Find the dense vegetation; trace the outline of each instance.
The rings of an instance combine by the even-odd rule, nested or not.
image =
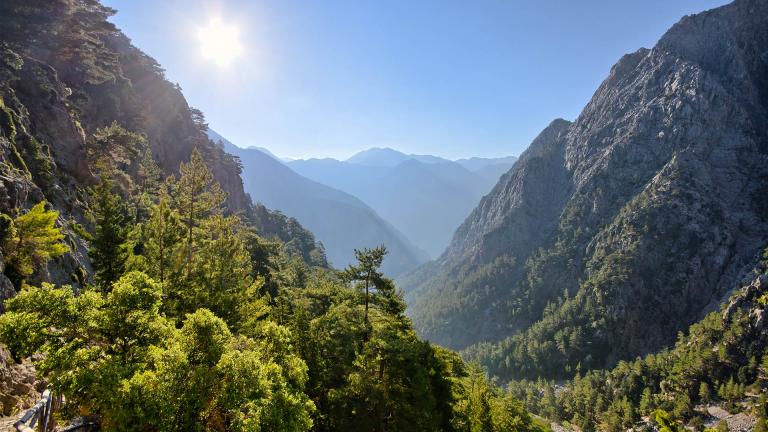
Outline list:
[[[84,412],[98,419],[104,430],[425,430],[492,431],[538,429],[519,402],[487,381],[483,374],[465,365],[456,355],[419,340],[404,313],[405,306],[393,283],[378,271],[387,251],[383,248],[356,252],[359,264],[340,272],[309,266],[297,256],[291,257],[279,244],[262,239],[240,216],[224,214],[224,196],[198,152],[174,176],[140,193],[109,180],[126,174],[113,167],[100,173],[104,180],[92,192],[95,229],[90,243],[96,282],[78,291],[66,286],[24,287],[18,296],[6,303],[7,312],[0,317],[0,337],[18,357],[43,352],[37,363],[39,373],[56,390],[67,396],[70,413]],[[61,233],[51,225],[56,213],[44,210],[42,204],[10,221],[3,244],[12,244],[31,219],[39,220],[38,241],[59,252]],[[2,249],[6,256],[19,249]]]
[[[661,409],[663,416],[673,422],[680,421],[702,431],[706,413],[696,409],[696,405],[719,404],[732,413],[746,411],[757,418],[758,428],[765,428],[767,403],[765,389],[768,384],[768,334],[764,320],[768,301],[768,248],[764,260],[754,283],[736,292],[720,311],[710,313],[705,318],[691,326],[686,334],[680,334],[674,347],[631,361],[622,361],[612,370],[594,370],[581,374],[563,384],[540,379],[532,381],[524,380],[510,382],[510,391],[521,399],[530,410],[548,418],[569,422],[583,430],[621,431],[634,426],[644,416],[654,418]]]

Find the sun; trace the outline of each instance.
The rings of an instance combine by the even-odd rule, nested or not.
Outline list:
[[[222,18],[212,18],[206,26],[198,29],[198,39],[200,43],[200,52],[204,59],[212,61],[218,66],[223,67],[229,66],[234,60],[243,54],[243,47],[240,41],[240,31],[236,25],[227,23]]]

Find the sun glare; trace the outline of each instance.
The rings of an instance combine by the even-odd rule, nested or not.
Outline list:
[[[234,60],[242,55],[243,49],[240,39],[240,34],[239,30],[235,25],[226,23],[221,18],[214,18],[204,27],[198,29],[198,37],[200,44],[200,51],[204,59],[212,61],[217,65],[221,67],[225,67],[231,64]]]

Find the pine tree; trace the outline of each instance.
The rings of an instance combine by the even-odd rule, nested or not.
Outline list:
[[[707,402],[708,404],[711,399],[711,392],[707,383],[703,381],[700,385],[699,390],[699,398],[701,402],[706,404]]]
[[[103,290],[108,291],[110,286],[124,273],[127,253],[124,247],[128,233],[126,225],[127,209],[121,196],[113,192],[114,184],[110,178],[104,177],[101,183],[93,190],[94,202],[94,214],[96,226],[96,232],[92,241],[89,253],[92,259],[96,281],[101,285]]]
[[[39,202],[27,212],[16,217],[12,222],[5,217],[3,227],[2,250],[6,265],[5,274],[18,289],[22,284],[25,278],[33,273],[35,269],[43,265],[50,259],[59,257],[70,249],[60,241],[65,237],[55,223],[58,217],[58,212],[45,210],[45,202]]]
[[[720,420],[715,429],[718,432],[729,432],[729,428],[728,423],[724,420]]]
[[[365,292],[364,300],[365,308],[365,323],[369,322],[368,314],[369,316],[370,291],[371,287],[377,285],[382,285],[382,280],[383,275],[379,270],[387,251],[383,245],[372,249],[355,250],[357,265],[351,265],[346,268],[344,272],[344,276],[347,280],[354,281],[362,281]]]
[[[146,137],[130,131],[122,127],[116,120],[111,125],[98,129],[94,135],[88,149],[88,154],[92,164],[101,166],[109,172],[113,172],[116,169],[127,169],[144,151],[147,145]]]
[[[132,197],[133,203],[133,216],[136,223],[144,221],[148,216],[153,200],[157,197],[162,185],[161,171],[153,158],[150,150],[146,148],[142,155],[136,175],[135,190]]]
[[[185,228],[184,250],[186,259],[185,269],[187,278],[191,277],[194,256],[198,248],[198,243],[195,238],[195,231],[200,225],[202,220],[212,215],[221,213],[226,196],[219,184],[215,181],[211,172],[206,165],[200,153],[196,150],[192,152],[190,163],[182,163],[179,170],[180,174],[179,178],[171,184],[174,208],[180,215]]]
[[[647,414],[655,409],[655,405],[653,400],[653,396],[650,388],[647,387],[643,389],[639,405],[639,409],[640,413]]]
[[[239,232],[239,226],[241,222],[238,217],[227,217],[220,215],[214,215],[203,222],[203,229],[206,234],[201,243],[199,271],[202,279],[198,285],[204,291],[195,304],[202,304],[230,323],[236,323],[235,313],[239,301],[251,283],[250,277],[251,271],[250,256],[243,240]]]
[[[145,240],[143,253],[147,259],[148,265],[148,273],[162,283],[166,281],[174,271],[178,272],[177,266],[178,262],[178,252],[181,239],[182,225],[176,212],[170,206],[167,197],[161,197],[160,202],[151,208],[150,217],[145,227]]]
[[[671,417],[668,413],[662,410],[657,410],[655,413],[655,419],[658,426],[659,432],[683,432],[684,428],[678,425]]]

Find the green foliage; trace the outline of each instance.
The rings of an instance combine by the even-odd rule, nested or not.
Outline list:
[[[728,423],[724,420],[720,420],[717,425],[715,429],[718,432],[729,432],[729,428]]]
[[[173,329],[159,313],[161,294],[160,287],[145,275],[138,273],[128,273],[115,283],[110,293],[105,297],[93,290],[86,290],[76,297],[70,287],[56,288],[45,283],[41,288],[26,288],[15,298],[6,303],[7,312],[0,317],[0,338],[17,355],[24,357],[43,351],[47,355],[36,364],[39,373],[46,378],[52,387],[66,395],[72,406],[103,416],[106,422],[118,414],[120,409],[120,383],[144,367],[149,359],[150,347],[163,341]]]
[[[662,410],[657,410],[654,415],[655,420],[658,426],[659,432],[684,432],[684,428],[678,425],[671,417],[668,413]]]
[[[55,223],[58,217],[58,212],[45,210],[45,202],[40,202],[25,213],[19,215],[10,224],[7,218],[3,219],[4,234],[2,244],[2,250],[6,266],[5,273],[17,288],[21,286],[25,278],[33,273],[35,269],[45,264],[48,260],[61,256],[69,250],[67,246],[60,241],[65,237]]]
[[[701,382],[698,393],[700,402],[704,403],[708,403],[711,399],[712,395],[708,383],[705,382]]]
[[[146,138],[122,127],[117,121],[113,121],[109,126],[98,129],[95,133],[88,151],[91,162],[94,166],[99,166],[110,171],[118,169],[127,169],[130,164],[141,154],[146,145]]]
[[[127,240],[127,209],[121,196],[114,192],[114,183],[109,177],[103,177],[101,182],[92,192],[94,203],[93,210],[96,227],[96,231],[90,244],[89,254],[92,260],[97,283],[101,285],[103,289],[108,290],[112,283],[117,280],[124,270],[125,262],[127,258],[127,252],[124,247]]]
[[[358,288],[364,293],[364,320],[368,321],[369,304],[373,302],[380,306],[388,313],[395,315],[399,315],[405,312],[405,304],[397,293],[394,285],[391,280],[385,279],[379,269],[388,251],[383,245],[373,249],[355,250],[357,264],[348,266],[342,274],[342,279],[354,282],[359,282]],[[371,299],[371,289],[375,289],[375,297]]]
[[[538,431],[546,429],[535,422],[512,394],[496,387],[478,369],[468,368],[458,356],[419,339],[404,313],[405,303],[392,282],[379,271],[386,248],[358,251],[359,262],[342,272],[313,269],[298,256],[258,236],[240,216],[224,216],[223,196],[199,154],[193,154],[191,162],[183,165],[180,177],[167,182],[129,233],[126,207],[108,179],[93,192],[97,229],[91,247],[100,290],[87,286],[76,296],[70,287],[29,288],[8,303],[8,312],[0,318],[0,337],[18,357],[43,352],[37,363],[39,374],[69,399],[69,409],[94,415],[104,431],[152,430],[163,431],[283,431],[434,430],[457,431]],[[171,189],[174,199],[162,192]]]
[[[143,244],[142,254],[146,259],[146,271],[163,284],[168,278],[178,279],[178,275],[171,274],[178,266],[181,259],[179,255],[181,225],[178,214],[169,206],[169,201],[167,197],[163,197],[158,204],[152,206],[149,219],[143,228],[145,237]]]
[[[722,311],[714,312],[691,326],[687,334],[681,334],[673,348],[630,361],[620,361],[612,370],[592,370],[565,383],[562,390],[554,400],[543,400],[550,384],[545,381],[514,381],[509,385],[515,395],[533,412],[550,418],[567,420],[583,429],[625,430],[642,415],[653,415],[660,408],[675,420],[699,422],[695,405],[716,402],[735,414],[740,408],[748,386],[756,390],[764,386],[767,378],[757,360],[764,351],[768,342],[750,318],[756,310],[765,309],[759,300],[763,293],[749,294],[746,289],[735,293],[732,302],[741,302],[742,307],[726,313]]]
[[[195,235],[200,231],[202,220],[212,215],[221,213],[223,204],[225,200],[225,195],[219,184],[214,181],[212,173],[206,165],[199,151],[193,151],[189,163],[182,163],[179,169],[180,175],[178,179],[171,182],[171,193],[174,208],[179,214],[185,230],[183,244],[185,259],[185,267],[186,277],[191,278],[193,268],[199,258],[197,254],[199,250],[199,236]]]
[[[207,310],[201,309],[187,317],[183,325],[167,343],[164,348],[154,350],[149,368],[133,377],[122,389],[130,408],[115,425],[116,430],[130,424],[141,424],[164,431],[222,430],[235,431],[266,430],[285,431],[306,431],[313,425],[310,415],[314,410],[314,405],[302,392],[307,375],[305,363],[291,352],[290,334],[287,330],[274,324],[263,329],[257,340],[232,336],[224,322]]]

